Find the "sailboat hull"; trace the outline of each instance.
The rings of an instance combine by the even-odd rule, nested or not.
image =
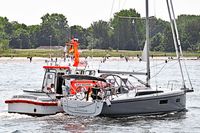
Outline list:
[[[100,115],[101,116],[115,117],[116,116],[124,116],[143,115],[160,114],[177,111],[181,111],[185,109],[186,103],[186,93],[183,91],[179,91],[175,93],[165,93],[156,95],[146,96],[137,96],[134,98],[123,100],[112,100],[111,102],[111,106],[107,106],[107,105],[108,104],[104,103],[102,111]]]

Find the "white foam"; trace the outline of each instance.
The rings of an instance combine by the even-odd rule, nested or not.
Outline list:
[[[32,118],[32,116],[30,116],[22,114],[12,113],[4,112],[0,112],[0,119],[3,120],[12,120],[24,118]]]

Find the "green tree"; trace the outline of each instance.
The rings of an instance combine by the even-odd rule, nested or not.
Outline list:
[[[9,44],[10,38],[12,31],[11,27],[12,29],[12,27],[7,18],[5,17],[0,17],[0,50],[7,50],[9,48]]]
[[[9,45],[10,45],[11,48],[20,48],[20,49],[24,48],[28,49],[26,48],[30,48],[29,33],[28,27],[24,24],[19,24],[19,23],[15,21],[11,23],[12,27],[12,33]]]
[[[114,44],[113,48],[118,49],[128,49],[135,50],[139,48],[140,46],[144,41],[144,24],[143,24],[139,13],[137,13],[135,9],[130,9],[128,10],[122,10],[119,12],[115,13],[114,17],[115,18],[111,19],[111,26],[114,30],[114,34],[113,36],[114,40]]]
[[[167,35],[168,33],[171,34],[173,33],[170,33],[171,31],[170,27],[169,22],[164,21],[160,19],[158,19],[154,17],[150,17],[149,21],[150,29],[150,37],[151,41],[150,45],[150,49],[154,51],[169,51],[173,50],[171,49],[172,47],[166,45],[172,44],[174,43],[170,41],[173,41],[171,37],[172,37],[171,35]],[[165,45],[167,46],[164,46]]]
[[[155,34],[151,39],[151,50],[154,51],[164,51],[164,35],[163,34],[159,32],[160,33]]]
[[[51,14],[51,15],[47,13],[47,14],[42,17],[42,22],[40,30],[39,37],[38,41],[39,45],[48,45],[50,43],[50,39],[52,39],[52,45],[64,45],[67,39],[67,33],[69,30],[68,22],[66,17],[64,15],[55,13]]]
[[[86,48],[87,46],[86,31],[87,30],[82,27],[78,25],[75,25],[70,27],[71,33],[70,33],[72,37],[78,38],[80,43],[79,49],[80,48]]]
[[[41,26],[39,25],[30,25],[32,26],[28,26],[29,36],[30,47],[28,48],[35,48],[39,47],[39,40],[38,42],[39,38],[38,40],[40,34],[40,30]]]
[[[9,40],[7,39],[0,39],[0,51],[8,50],[9,48]]]
[[[92,22],[94,23],[90,26],[90,30],[88,31],[90,31],[92,35],[90,35],[90,38],[94,38],[89,40],[92,41],[94,47],[95,45],[95,48],[102,49],[107,49],[110,45],[110,37],[109,32],[110,26],[109,28],[109,23],[108,23],[104,21],[101,20],[97,22]]]
[[[179,16],[178,17],[177,22],[178,24],[178,28],[180,32],[180,37],[182,44],[183,51],[184,50],[193,50],[197,49],[200,42],[200,16],[190,15],[181,15]]]

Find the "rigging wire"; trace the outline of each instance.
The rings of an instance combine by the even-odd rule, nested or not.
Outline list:
[[[167,63],[166,64],[162,66],[162,67],[156,74],[151,77],[151,79],[155,77],[159,74],[161,74],[159,73],[163,70]],[[171,64],[168,68],[172,66],[173,66],[179,62],[174,62],[176,63]]]
[[[155,65],[151,66],[151,68],[153,68],[157,66],[159,66],[167,63],[164,63],[166,62]],[[146,68],[142,69],[136,71],[140,72],[146,70]],[[168,62],[171,60],[166,60]]]
[[[156,17],[156,0],[154,0],[153,5],[154,3],[154,17]]]
[[[166,60],[166,62],[158,64],[156,63],[156,65],[154,65],[149,68],[153,68],[156,67],[156,71],[158,66],[160,66],[163,65],[160,70],[157,73],[151,77],[151,79],[153,78],[162,72],[161,72],[167,64],[166,62],[170,62],[171,61],[171,62],[175,60]],[[171,67],[178,63],[178,62],[176,62],[171,65],[168,66],[169,69]],[[137,72],[141,72],[141,71],[147,70],[144,68],[144,69],[137,70]],[[164,64],[164,65],[163,64]]]
[[[182,51],[181,48],[179,37],[178,32],[176,25],[175,17],[173,8],[173,4],[168,2],[170,1],[168,0],[166,0],[168,10],[170,21],[171,28],[173,37],[174,43],[176,54],[178,60],[180,72],[181,72],[182,82],[182,87],[185,88],[186,88],[185,81],[183,73],[182,65],[180,61],[180,52]]]
[[[187,59],[183,58],[183,61],[186,72],[187,76],[188,79],[191,87],[192,90],[193,88],[192,84],[189,74],[185,61]],[[183,56],[182,53],[181,56]]]
[[[125,5],[127,1],[128,0],[124,0],[123,5],[122,3],[122,7],[123,9]]]
[[[172,13],[174,20],[174,24],[175,28],[174,26],[176,33],[177,31],[177,39],[180,53],[181,57],[183,57],[183,54],[181,45],[178,32],[177,25],[175,19],[175,15],[173,5],[172,0],[170,0],[171,7]],[[193,88],[192,83],[190,78],[188,70],[185,62],[185,58],[183,58],[183,61],[187,76],[188,79],[191,87],[192,90]]]
[[[122,0],[119,0],[118,7],[119,12],[120,10],[121,2],[120,1]]]
[[[154,75],[151,77],[151,79],[155,77],[157,77],[158,74],[163,70],[166,65],[167,64],[163,65],[161,69]],[[157,69],[157,64],[156,66],[156,71]],[[156,80],[156,78],[154,79]],[[156,83],[157,83],[158,82],[156,82]]]
[[[113,0],[111,9],[110,14],[110,18],[111,18],[113,11],[115,0]]]

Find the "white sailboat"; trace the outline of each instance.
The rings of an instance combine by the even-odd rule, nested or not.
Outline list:
[[[175,112],[181,111],[186,109],[186,96],[187,92],[193,91],[193,88],[189,89],[186,87],[180,57],[182,56],[182,52],[180,43],[173,9],[173,5],[171,0],[166,0],[168,8],[173,36],[175,48],[176,50],[177,58],[181,72],[182,80],[182,86],[177,90],[172,89],[168,91],[160,90],[155,89],[151,87],[150,80],[150,70],[149,47],[149,23],[148,0],[146,0],[146,41],[143,58],[146,62],[146,69],[147,71],[143,73],[139,72],[114,71],[103,71],[99,70],[98,72],[103,74],[101,77],[105,79],[107,83],[111,86],[101,87],[97,87],[98,92],[91,91],[91,93],[97,95],[89,100],[85,100],[84,96],[81,99],[76,97],[77,96],[63,98],[62,102],[64,111],[68,114],[72,115],[87,116],[102,116],[115,117],[122,116],[141,115],[160,114],[172,112],[177,111]],[[127,78],[119,75],[129,75],[129,76],[137,79],[144,87],[131,85]],[[146,75],[146,82],[139,80],[135,75]],[[97,109],[101,108],[101,111],[91,111]],[[100,106],[88,106],[91,105],[96,105],[99,103]],[[89,112],[91,113],[84,113]]]

